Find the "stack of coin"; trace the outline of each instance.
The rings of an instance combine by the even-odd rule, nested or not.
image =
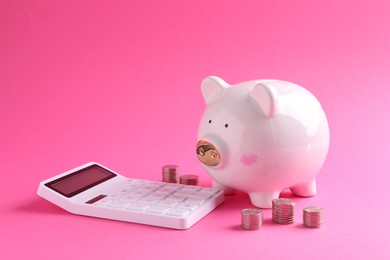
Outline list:
[[[274,223],[283,224],[289,224],[294,223],[294,217],[295,203],[293,200],[285,198],[277,198],[279,199],[274,199],[272,202],[272,219]]]
[[[260,209],[252,208],[241,209],[241,226],[243,229],[252,230],[256,230],[261,228],[262,226],[263,218],[263,214],[261,210]]]
[[[164,165],[162,168],[162,176],[163,182],[172,183],[177,183],[178,181],[178,166],[176,165]]]
[[[180,182],[181,184],[192,185],[197,186],[198,184],[199,177],[197,175],[193,175],[187,174],[189,175],[184,175],[180,176]]]
[[[303,210],[303,223],[305,227],[312,228],[319,228],[322,226],[323,220],[323,210],[321,207],[313,206],[308,206],[310,207],[305,207]]]

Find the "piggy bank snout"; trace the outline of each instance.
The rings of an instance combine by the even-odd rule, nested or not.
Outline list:
[[[221,160],[220,152],[218,150],[216,146],[209,142],[208,141],[200,140],[197,145],[196,150],[197,156],[198,158],[201,162],[202,163],[207,166],[216,166],[220,164]]]

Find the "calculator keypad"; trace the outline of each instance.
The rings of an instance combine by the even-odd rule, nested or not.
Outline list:
[[[220,190],[204,187],[151,181],[134,179],[129,179],[123,182],[123,187],[117,192],[113,194],[109,194],[102,199],[92,204],[101,207],[107,207],[125,210],[129,211],[144,212],[152,214],[164,215],[176,217],[185,217],[192,212],[196,210],[216,193]]]

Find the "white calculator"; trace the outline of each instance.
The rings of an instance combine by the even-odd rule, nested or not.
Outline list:
[[[41,182],[38,189],[38,195],[60,207],[72,213],[82,215],[130,222],[176,229],[187,229],[209,213],[224,201],[224,192],[220,189],[163,182],[128,178],[121,175],[97,163],[91,162]]]

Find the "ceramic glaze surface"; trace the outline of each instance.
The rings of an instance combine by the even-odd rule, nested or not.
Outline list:
[[[289,187],[295,195],[306,197],[316,195],[316,176],[325,161],[329,144],[329,131],[326,116],[317,99],[307,90],[293,83],[277,80],[259,80],[249,81],[233,85],[228,84],[218,77],[212,76],[204,79],[201,87],[203,96],[207,105],[200,122],[198,134],[197,155],[207,172],[213,179],[213,185],[224,189],[226,193],[232,193],[236,190],[247,192],[253,205],[262,208],[272,208],[272,200],[278,197],[281,191]]]

